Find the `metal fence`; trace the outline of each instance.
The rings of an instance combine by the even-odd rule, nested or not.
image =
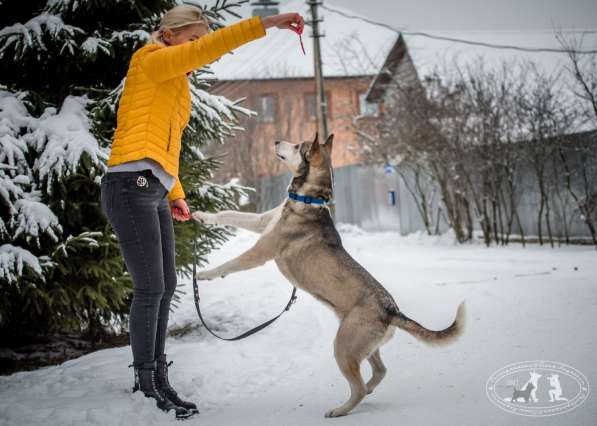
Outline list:
[[[353,165],[334,169],[335,182],[334,193],[336,204],[336,222],[354,224],[368,231],[397,231],[403,235],[426,230],[414,198],[409,192],[406,185],[409,179],[413,179],[412,173],[406,172],[387,174],[383,166]],[[551,194],[555,207],[551,213],[552,230],[554,237],[563,237],[567,226],[569,237],[591,237],[588,229],[581,217],[577,207],[565,191],[561,190]],[[521,173],[519,179],[524,187],[517,207],[526,236],[536,235],[540,197],[530,173]],[[264,178],[258,188],[259,200],[256,211],[263,212],[280,204],[287,195],[287,188],[292,176],[287,174]],[[435,214],[433,228],[441,234],[448,229],[448,224],[442,214]],[[439,213],[440,193],[436,188],[430,188],[430,193],[435,194],[431,210]],[[515,226],[512,233],[516,234],[520,231]]]
[[[375,231],[397,230],[403,234],[410,233],[424,228],[423,223],[416,209],[416,205],[404,185],[403,181],[396,173],[386,174],[383,168],[366,165],[354,165],[334,169],[334,181],[335,213],[337,222],[354,224],[366,230]],[[287,188],[291,178],[291,173],[263,178],[259,187],[259,201],[257,209],[260,213],[279,205],[287,194]],[[447,229],[446,223],[442,220],[441,231]],[[393,192],[395,199],[390,199]]]

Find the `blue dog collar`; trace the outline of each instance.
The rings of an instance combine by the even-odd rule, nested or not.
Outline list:
[[[315,198],[310,196],[300,195],[296,193],[290,192],[288,192],[288,197],[293,200],[296,201],[302,202],[306,204],[311,204],[322,205],[329,204],[327,203],[329,202],[324,199],[320,198]]]

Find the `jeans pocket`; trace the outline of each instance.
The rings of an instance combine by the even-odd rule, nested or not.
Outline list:
[[[122,182],[122,187],[131,195],[137,195],[143,198],[153,198],[158,199],[162,198],[163,193],[165,189],[157,177],[151,175],[147,176],[142,174],[133,174],[135,175],[126,176]]]

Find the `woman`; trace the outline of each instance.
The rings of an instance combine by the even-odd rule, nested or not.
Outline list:
[[[154,398],[158,407],[166,412],[174,408],[177,417],[187,417],[198,412],[195,404],[182,400],[168,382],[165,343],[170,303],[176,284],[173,217],[182,222],[191,218],[185,195],[178,176],[181,135],[190,118],[190,91],[187,76],[190,72],[212,62],[236,47],[266,35],[266,29],[272,27],[302,32],[304,25],[303,19],[297,12],[263,17],[255,16],[212,32],[209,27],[207,18],[199,7],[182,3],[167,11],[162,17],[159,30],[152,33],[150,42],[133,53],[131,59],[117,113],[117,127],[114,134],[107,172],[101,180],[101,196],[102,208],[114,230],[134,287],[129,326],[130,339],[135,377],[133,392],[139,389],[148,397]]]

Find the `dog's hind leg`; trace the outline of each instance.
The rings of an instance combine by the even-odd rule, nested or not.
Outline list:
[[[361,361],[354,357],[344,354],[336,357],[339,366],[342,373],[349,383],[351,394],[349,400],[345,402],[342,406],[332,409],[325,413],[325,417],[336,417],[345,415],[357,405],[364,398],[367,393],[365,384],[360,371],[360,363]]]
[[[341,323],[334,341],[334,354],[337,362],[342,373],[349,383],[351,392],[350,397],[342,406],[332,409],[325,413],[325,417],[334,417],[346,415],[351,410],[367,395],[367,387],[361,374],[360,367],[361,362],[382,342],[385,326],[381,325],[378,330],[368,319],[357,313],[350,313]],[[363,324],[367,324],[366,328]]]
[[[387,370],[383,362],[381,357],[379,347],[368,359],[372,369],[372,376],[370,380],[366,384],[367,394],[370,394],[381,381],[384,377]]]

